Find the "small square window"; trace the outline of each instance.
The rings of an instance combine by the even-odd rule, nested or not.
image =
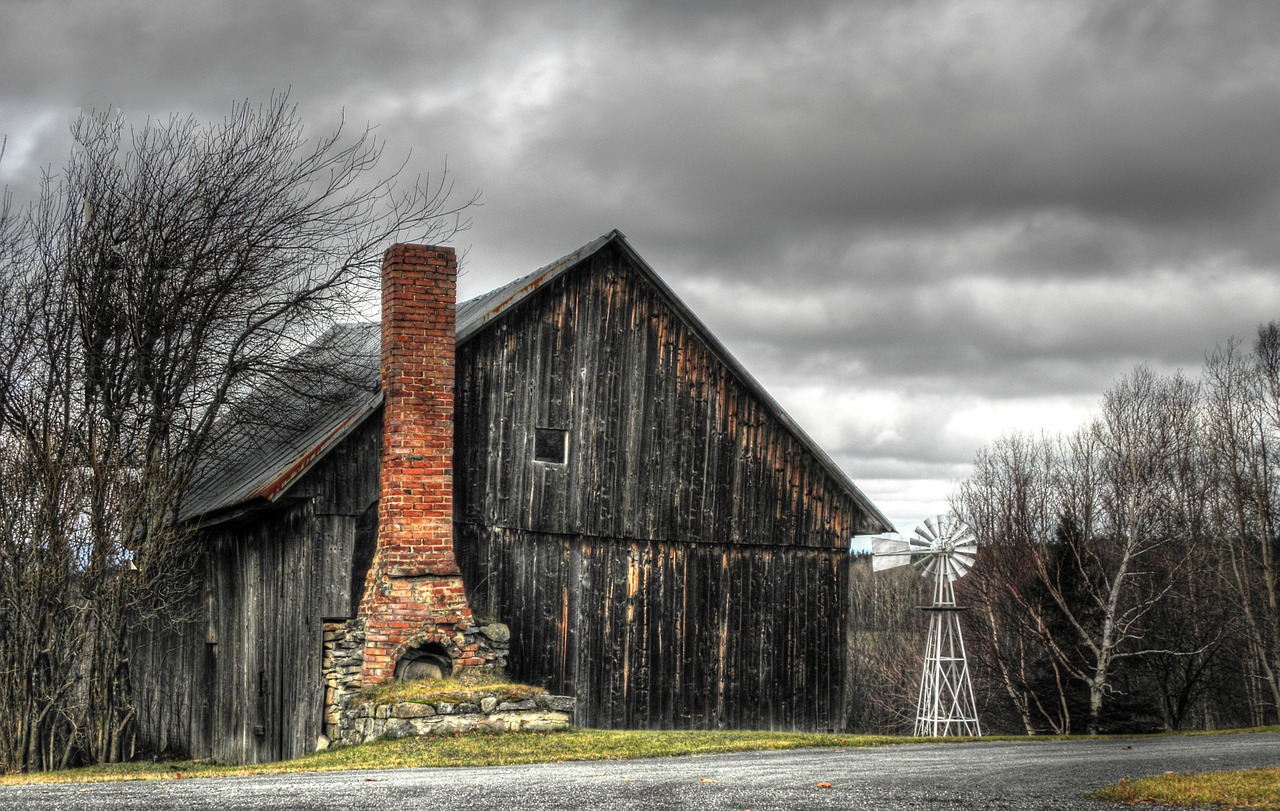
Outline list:
[[[534,461],[559,464],[564,464],[567,459],[567,430],[551,428],[535,428],[535,434]]]

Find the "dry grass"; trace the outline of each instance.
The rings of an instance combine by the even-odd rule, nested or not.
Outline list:
[[[198,778],[241,775],[422,767],[458,767],[591,760],[611,760],[647,757],[690,756],[728,752],[823,747],[851,748],[901,743],[913,740],[901,737],[737,731],[636,731],[579,729],[561,732],[409,738],[326,750],[288,761],[250,766],[224,766],[192,762],[132,763],[87,767],[60,772],[0,776],[0,786],[24,783],[85,782]]]
[[[504,681],[481,671],[467,671],[461,674],[444,679],[427,679],[408,681],[393,681],[366,690],[356,698],[356,702],[370,702],[376,705],[404,702],[436,704],[440,702],[456,703],[475,702],[486,696],[494,696],[503,701],[520,701],[546,694],[545,689]]]
[[[1271,725],[1248,728],[1242,728],[1215,730],[1193,731],[1170,733],[1168,734],[1173,734],[1189,736],[1207,736],[1246,733],[1275,733],[1280,732],[1280,725]]]
[[[914,737],[738,731],[644,731],[577,729],[562,732],[410,738],[330,749],[287,761],[249,766],[224,766],[186,761],[178,762],[110,764],[49,773],[0,775],[0,786],[37,783],[178,779],[246,775],[425,767],[462,767],[593,760],[617,760],[646,757],[698,756],[725,752],[779,750],[810,747],[857,748],[920,742]],[[1280,772],[1273,769],[1224,775],[1208,785],[1216,794],[1188,796],[1184,804],[1222,804],[1224,799],[1250,797],[1248,786],[1259,783],[1272,804],[1237,804],[1242,808],[1280,809],[1275,799]],[[1139,795],[1147,781],[1126,781],[1097,793],[1100,798],[1132,803],[1154,798]],[[1033,742],[1063,739],[1056,737],[991,736],[980,740]],[[414,700],[389,690],[379,693],[372,690],[370,700]],[[974,739],[951,738],[932,741],[961,742]],[[1248,731],[1279,732],[1280,726]],[[1189,782],[1198,782],[1209,776],[1187,776]],[[1162,794],[1159,802],[1176,803]],[[458,688],[434,685],[444,691]]]
[[[1189,775],[1169,773],[1160,776],[1135,779],[1125,779],[1096,793],[1096,798],[1131,804],[1149,802],[1180,806],[1208,806],[1237,809],[1271,809],[1280,811],[1280,766],[1240,772],[1219,772]]]

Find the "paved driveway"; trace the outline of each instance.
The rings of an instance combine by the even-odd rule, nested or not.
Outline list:
[[[1040,741],[954,745],[909,745],[872,749],[754,753],[648,760],[461,769],[423,769],[241,778],[0,788],[0,809],[260,809],[400,809],[516,811],[520,809],[747,809],[1015,809],[1106,809],[1108,805],[1083,798],[1084,794],[1121,777],[1176,771],[1202,771],[1280,765],[1280,734],[1266,734],[1060,742]]]

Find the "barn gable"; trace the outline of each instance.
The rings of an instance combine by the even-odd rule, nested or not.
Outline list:
[[[511,285],[522,292],[514,298],[500,290],[486,298],[502,302],[487,330],[459,331],[456,483],[459,522],[608,537],[846,548],[851,534],[891,531],[889,521],[724,348],[615,231],[565,261]],[[539,433],[565,443],[564,463],[537,462]],[[471,304],[460,309],[460,320],[481,308]]]

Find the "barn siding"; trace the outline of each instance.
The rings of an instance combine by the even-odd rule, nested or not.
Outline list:
[[[463,525],[458,527],[458,555],[476,612],[502,618],[512,629],[511,673],[513,678],[577,697],[576,724],[604,728],[733,728],[822,730],[843,728],[846,606],[848,555],[834,550],[612,540]]]
[[[188,753],[208,753],[210,746],[211,724],[209,717],[210,695],[194,689],[209,671],[205,661],[206,650],[203,611],[195,612],[195,616],[155,625],[153,629],[137,634],[131,641],[130,661],[133,698],[137,711],[140,743],[143,748],[159,752]]]
[[[578,697],[577,722],[591,726],[819,729],[842,727],[849,536],[877,527],[848,493],[730,370],[621,252],[607,248],[552,282],[459,348],[455,465],[457,553],[476,608],[512,625],[514,676]],[[568,429],[569,455],[564,465],[533,462],[533,433],[538,426]]]
[[[312,750],[321,730],[324,685],[320,674],[323,619],[352,614],[352,557],[360,520],[377,497],[377,467],[380,445],[380,421],[372,418],[355,431],[290,490],[287,502],[206,532],[207,551],[200,576],[205,588],[178,625],[159,624],[135,640],[132,672],[141,743],[148,748],[229,762],[258,762],[291,758]]]
[[[814,455],[740,382],[618,250],[606,249],[557,279],[458,349],[455,519],[463,523],[603,538],[834,548],[846,548],[850,535],[878,528]],[[533,434],[536,427],[567,428],[570,448],[567,465],[533,462]]]

